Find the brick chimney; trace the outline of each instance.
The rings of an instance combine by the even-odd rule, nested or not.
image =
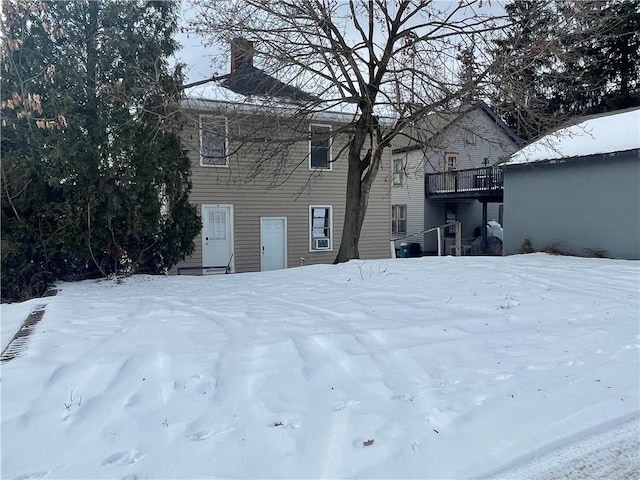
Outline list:
[[[239,37],[231,41],[231,73],[245,65],[253,66],[253,59],[254,51],[253,42],[247,40],[243,38]]]

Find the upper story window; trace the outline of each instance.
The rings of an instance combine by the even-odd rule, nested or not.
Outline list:
[[[464,134],[464,139],[465,143],[470,144],[476,144],[476,134],[473,132],[469,131],[465,131]]]
[[[404,163],[402,159],[393,159],[393,186],[399,186],[403,185],[404,167]]]
[[[459,169],[459,155],[456,153],[446,153],[445,156],[445,171],[454,171]]]
[[[332,170],[331,153],[331,126],[325,125],[316,125],[312,124],[310,127],[309,154],[309,170]]]
[[[228,137],[227,133],[228,129],[227,121],[226,117],[206,115],[200,115],[199,119],[200,127],[200,165],[204,166],[223,167],[228,167]]]

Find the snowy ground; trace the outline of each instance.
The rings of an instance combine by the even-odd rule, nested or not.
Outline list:
[[[532,255],[503,258],[453,257],[350,262],[340,266],[312,266],[266,273],[192,277],[138,277],[60,285],[58,296],[2,307],[2,348],[32,307],[48,304],[22,356],[2,364],[2,479],[70,478],[81,479],[224,478],[639,478],[639,362],[640,262]]]

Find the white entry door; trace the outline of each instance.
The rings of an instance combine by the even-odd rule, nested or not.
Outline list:
[[[203,225],[202,236],[202,261],[203,267],[220,267],[230,265],[232,272],[234,263],[232,256],[234,252],[233,231],[233,205],[202,205],[202,221]],[[224,270],[216,269],[208,269],[204,268],[202,273],[224,273]]]
[[[287,228],[286,217],[261,217],[260,221],[261,241],[261,270],[264,271],[287,268]]]

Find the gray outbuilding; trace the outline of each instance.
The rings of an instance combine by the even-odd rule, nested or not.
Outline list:
[[[516,152],[504,166],[504,185],[503,254],[513,254],[536,250],[553,250],[579,256],[601,256],[626,259],[640,259],[640,107],[586,118],[574,125],[562,128]]]

